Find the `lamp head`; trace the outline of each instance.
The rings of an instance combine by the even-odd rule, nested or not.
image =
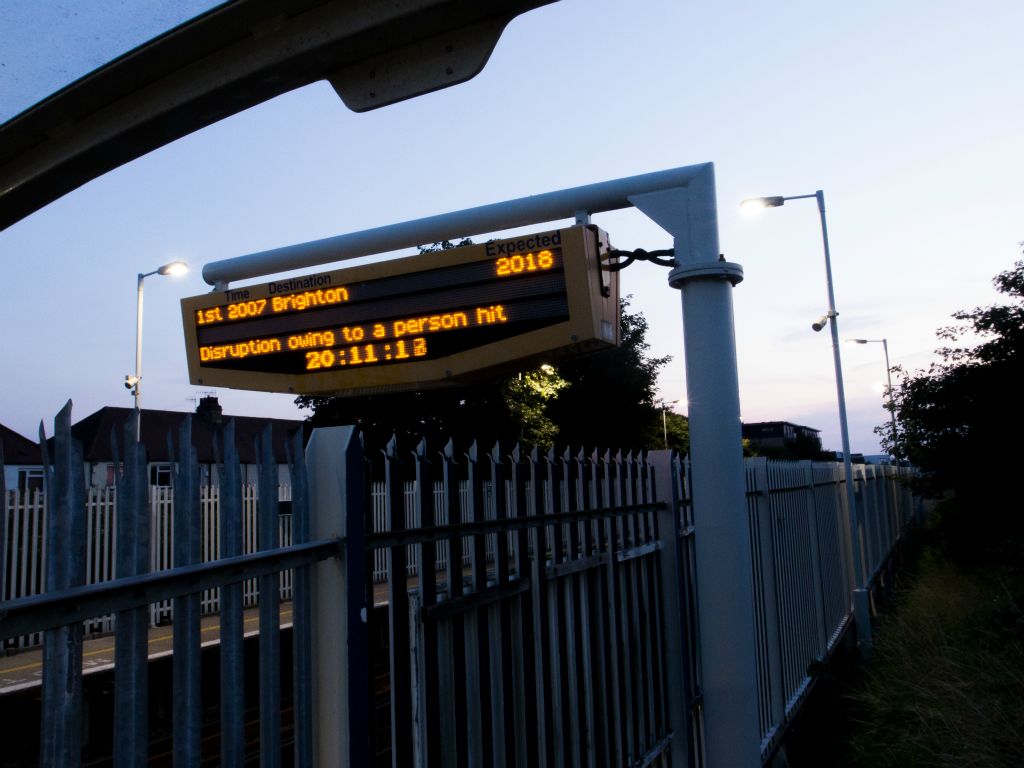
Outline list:
[[[827,324],[830,317],[829,313],[826,313],[819,318],[816,322],[812,323],[812,329],[816,332],[820,332]]]
[[[779,207],[785,204],[785,198],[781,196],[770,196],[766,197],[753,197],[744,199],[740,204],[741,210],[745,212],[755,212],[767,208]]]
[[[855,342],[853,343],[862,344],[866,344],[870,341],[867,339],[851,339],[849,340]]]
[[[167,275],[176,276],[184,274],[188,272],[189,268],[187,263],[183,261],[173,261],[158,268],[157,273],[161,275]]]

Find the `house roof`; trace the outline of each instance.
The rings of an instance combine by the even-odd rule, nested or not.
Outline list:
[[[41,464],[41,455],[38,444],[5,426],[0,423],[0,442],[3,448],[3,462],[8,465],[36,465]]]
[[[237,450],[241,463],[257,463],[257,442],[269,424],[274,457],[277,463],[287,463],[286,443],[297,430],[303,430],[303,444],[308,440],[312,427],[306,421],[243,416],[224,416],[216,397],[201,398],[197,413],[145,409],[141,411],[140,438],[145,447],[149,461],[169,461],[173,459],[168,448],[168,435],[172,439],[176,451],[179,441],[179,431],[186,418],[192,417],[192,442],[200,463],[212,463],[217,460],[214,448],[214,437],[220,435],[229,419],[234,421]],[[113,461],[114,455],[111,444],[111,436],[116,434],[119,445],[123,439],[125,425],[132,424],[134,409],[108,406],[100,409],[72,425],[72,435],[82,443],[83,457],[86,462]]]

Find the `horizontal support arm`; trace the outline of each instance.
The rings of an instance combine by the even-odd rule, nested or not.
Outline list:
[[[209,285],[223,285],[229,282],[315,266],[460,237],[575,217],[582,211],[595,213],[632,207],[631,196],[687,186],[710,171],[712,163],[704,163],[587,185],[375,228],[213,262],[203,267],[203,278]]]

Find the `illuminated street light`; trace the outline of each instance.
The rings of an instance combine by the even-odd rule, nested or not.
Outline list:
[[[866,584],[860,537],[860,516],[857,508],[854,488],[839,340],[831,267],[823,190],[818,190],[812,194],[793,196],[775,196],[747,198],[739,204],[742,210],[781,207],[786,201],[813,198],[817,200],[823,241],[828,303],[828,311],[811,327],[815,331],[821,331],[826,323],[830,326],[832,341],[844,469],[846,497],[850,516],[850,554],[853,565],[854,587],[853,594],[854,612],[860,645],[867,651],[871,645],[870,604]]]
[[[126,375],[124,384],[126,388],[132,390],[134,398],[135,434],[136,442],[140,439],[141,422],[140,399],[140,390],[142,359],[142,329],[144,278],[156,274],[164,276],[178,276],[187,273],[189,268],[185,261],[175,261],[164,265],[150,272],[144,273],[138,273],[137,282],[136,344],[136,360],[134,376]]]
[[[669,407],[669,406],[677,404],[682,400],[676,400],[670,401],[660,400],[663,425],[663,434],[664,448],[668,450],[667,433],[667,426],[666,413]]]
[[[857,344],[881,343],[883,346],[887,379],[887,387],[888,409],[890,413],[892,434],[893,450],[894,457],[898,462],[897,447],[897,429],[891,377],[890,365],[887,346],[887,339],[858,339],[847,339]]]
[[[766,208],[779,207],[783,205],[785,200],[794,198],[786,198],[779,196],[773,196],[771,197],[757,197],[747,198],[742,201],[740,205],[741,210],[750,213],[759,211]]]

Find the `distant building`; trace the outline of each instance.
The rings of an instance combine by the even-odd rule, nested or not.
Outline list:
[[[811,447],[816,446],[816,450],[820,452],[822,447],[819,430],[813,428],[784,421],[772,421],[742,424],[742,438],[749,440],[752,448],[785,450],[795,444],[802,444]]]
[[[888,454],[869,454],[863,456],[865,464],[884,465],[891,465],[895,463],[892,457]]]
[[[242,483],[257,483],[257,439],[262,437],[267,426],[271,427],[271,443],[273,455],[279,467],[279,485],[290,485],[286,445],[291,436],[298,430],[303,430],[303,444],[307,441],[312,428],[306,421],[240,416],[225,416],[216,396],[201,397],[192,421],[192,440],[205,483],[218,484],[214,439],[220,435],[227,420],[234,420],[236,443],[242,468]],[[119,442],[123,440],[125,424],[133,423],[134,413],[132,408],[107,406],[72,425],[72,435],[82,443],[86,485],[97,486],[112,485],[115,479],[115,453],[110,441],[113,434]],[[167,486],[171,484],[172,463],[175,458],[168,451],[168,435],[172,438],[176,451],[180,426],[189,415],[185,412],[141,409],[140,440],[145,446],[148,462],[150,485]]]
[[[3,449],[4,475],[5,488],[9,490],[42,490],[43,476],[41,453],[37,443],[0,424],[0,443]]]

